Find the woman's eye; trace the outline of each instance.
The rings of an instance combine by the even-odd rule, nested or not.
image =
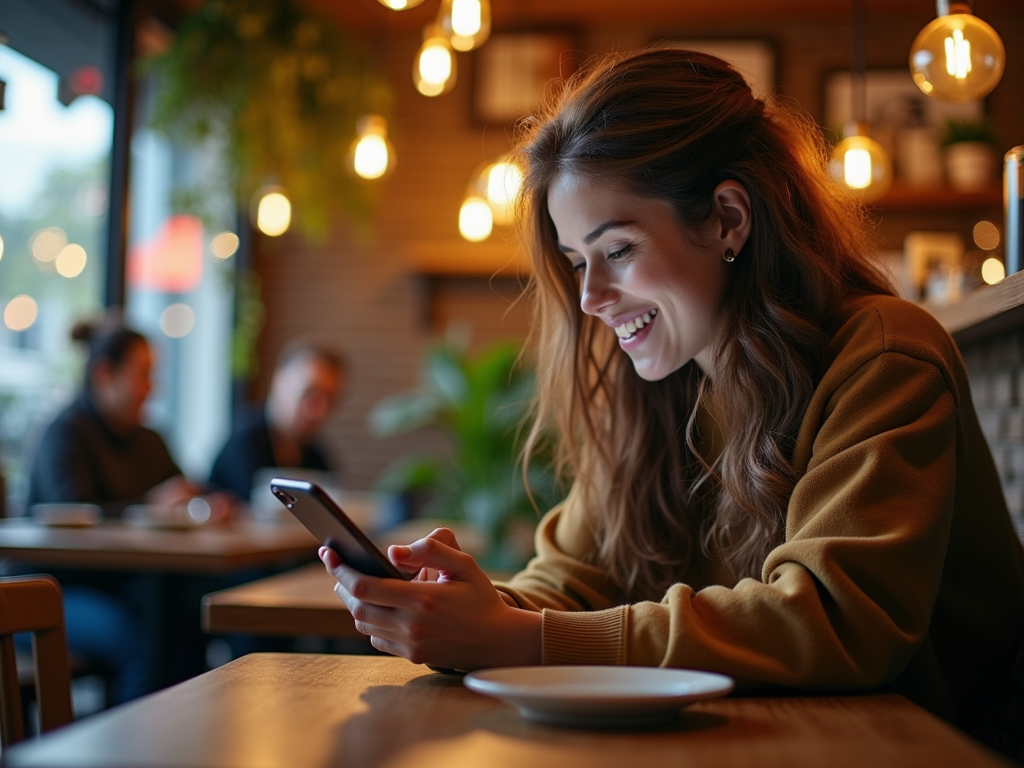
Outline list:
[[[622,258],[628,254],[632,250],[633,246],[632,244],[628,244],[620,249],[610,252],[607,257],[610,260],[614,260]]]
[[[571,271],[575,273],[582,271],[585,267],[585,262],[580,262],[575,264],[571,264]]]

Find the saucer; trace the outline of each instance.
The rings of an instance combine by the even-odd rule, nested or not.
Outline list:
[[[622,728],[645,727],[667,723],[677,718],[681,709],[692,702],[728,695],[734,686],[733,680],[725,675],[693,670],[645,667],[594,666],[539,666],[529,667],[488,669],[469,673],[463,683],[473,691],[501,699],[515,706],[524,718],[546,724],[591,728]]]

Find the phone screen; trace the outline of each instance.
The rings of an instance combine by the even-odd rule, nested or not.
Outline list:
[[[308,481],[282,478],[274,478],[270,485],[272,494],[323,544],[331,548],[341,557],[345,564],[363,573],[374,576],[407,579],[412,577],[399,571],[356,525],[347,516],[322,488]]]

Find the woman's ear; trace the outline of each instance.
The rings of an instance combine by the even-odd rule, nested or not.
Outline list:
[[[739,255],[751,232],[751,213],[750,196],[744,186],[737,181],[731,179],[722,182],[715,188],[713,195],[717,224],[715,232],[719,244],[723,250],[728,249]]]

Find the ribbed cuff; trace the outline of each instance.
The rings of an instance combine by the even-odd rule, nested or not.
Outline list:
[[[626,634],[628,619],[628,606],[620,606],[600,611],[568,612],[544,609],[542,613],[542,663],[546,665],[565,664],[610,665],[622,665],[626,663]]]

